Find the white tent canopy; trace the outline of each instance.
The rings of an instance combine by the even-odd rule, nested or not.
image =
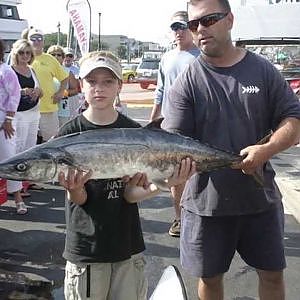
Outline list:
[[[232,31],[232,40],[247,39],[253,39],[277,37],[296,37],[300,38],[300,3],[296,3],[291,5],[275,5],[253,6],[242,6],[233,10],[233,12],[235,19]]]

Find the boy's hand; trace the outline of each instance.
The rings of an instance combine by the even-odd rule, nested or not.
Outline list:
[[[147,189],[150,185],[149,180],[148,182],[147,176],[145,173],[141,173],[139,172],[137,173],[131,177],[127,175],[122,178],[123,182],[132,187],[136,186],[140,187],[144,187],[142,188]]]
[[[73,192],[78,191],[84,189],[84,184],[90,179],[92,174],[92,170],[90,170],[86,173],[81,170],[74,170],[76,169],[70,167],[69,169],[68,167],[68,172],[66,176],[64,172],[60,172],[58,175],[58,178],[60,185],[67,189],[69,192]]]
[[[181,160],[181,163],[176,165],[174,171],[174,172],[167,180],[167,184],[169,188],[185,183],[192,175],[196,173],[196,163],[189,158],[188,158]]]

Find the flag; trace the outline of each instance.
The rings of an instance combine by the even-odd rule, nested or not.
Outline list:
[[[75,34],[78,42],[81,53],[83,55],[89,52],[89,46],[91,27],[91,12],[90,5],[88,0],[69,0],[67,4],[67,10],[74,29]]]

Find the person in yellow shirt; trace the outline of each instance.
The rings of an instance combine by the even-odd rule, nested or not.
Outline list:
[[[44,42],[44,36],[42,31],[38,29],[33,28],[28,31],[28,39],[33,47],[35,54],[35,58],[32,64],[34,70],[40,83],[40,86],[43,92],[43,96],[40,101],[40,109],[41,115],[39,127],[39,134],[44,142],[57,134],[59,126],[58,113],[58,102],[64,97],[64,93],[68,80],[69,75],[54,57],[48,54],[43,52]],[[60,87],[57,92],[53,83],[53,78],[56,78],[60,83]]]

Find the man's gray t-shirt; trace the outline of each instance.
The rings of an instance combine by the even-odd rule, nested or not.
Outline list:
[[[241,149],[254,144],[276,128],[282,120],[288,117],[295,117],[300,119],[300,104],[297,98],[287,83],[273,65],[263,58],[248,51],[244,58],[238,63],[230,67],[215,67],[207,64],[199,57],[177,78],[170,90],[168,96],[172,103],[169,107],[162,125],[164,129],[192,137],[200,141],[224,150],[239,153]],[[200,215],[238,215],[255,213],[267,210],[281,201],[281,195],[274,180],[275,173],[269,162],[263,166],[264,186],[259,185],[251,176],[243,174],[241,170],[225,169],[202,174],[195,174],[187,183],[182,198],[182,205],[186,209]]]
[[[165,53],[162,58],[159,67],[157,85],[155,92],[155,97],[154,102],[157,104],[161,104],[161,113],[163,117],[166,110],[167,111],[169,106],[171,105],[168,100],[167,95],[169,89],[179,74],[187,68],[187,66],[199,56],[200,52],[198,47],[194,46],[194,47],[188,50],[180,50],[177,48],[171,50]]]

